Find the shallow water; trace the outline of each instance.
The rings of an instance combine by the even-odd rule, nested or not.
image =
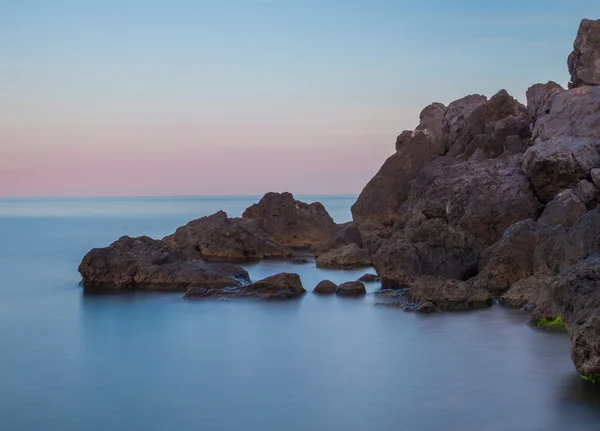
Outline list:
[[[160,237],[173,231],[180,224],[222,208],[232,216],[239,215],[256,197],[231,198],[5,199],[0,202],[0,430],[278,430],[437,430],[494,431],[516,430],[567,431],[600,429],[600,392],[577,377],[569,358],[569,338],[563,333],[542,331],[526,326],[523,312],[498,307],[471,313],[449,313],[424,316],[373,305],[380,300],[371,294],[361,299],[316,296],[309,293],[298,301],[270,302],[238,300],[184,301],[179,294],[83,295],[76,267],[87,249],[108,244],[123,234]],[[324,277],[339,282],[355,279],[367,271],[330,271],[282,262],[266,262],[246,266],[253,280],[282,271],[299,272],[308,291]],[[337,222],[348,221],[352,196],[320,198]],[[370,284],[370,293],[379,286]]]

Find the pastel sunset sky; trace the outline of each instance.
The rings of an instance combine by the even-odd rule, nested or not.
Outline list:
[[[446,104],[471,92],[490,96],[503,87],[524,103],[527,86],[552,79],[566,86],[568,79],[566,61],[581,18],[600,18],[600,0],[527,0],[484,1],[480,0],[196,0],[103,0],[0,0],[0,196],[193,195],[254,194],[285,190],[300,194],[358,193],[393,151],[396,134],[416,126],[420,110],[435,100]]]

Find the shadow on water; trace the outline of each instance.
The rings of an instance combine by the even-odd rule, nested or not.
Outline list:
[[[562,402],[572,403],[584,406],[593,407],[599,419],[600,419],[600,384],[596,383],[596,384],[586,381],[574,372],[563,379],[560,386],[561,396],[560,398]]]

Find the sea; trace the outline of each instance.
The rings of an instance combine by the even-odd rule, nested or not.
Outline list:
[[[528,327],[526,313],[496,305],[481,311],[421,315],[378,305],[377,284],[368,284],[369,294],[362,298],[323,297],[309,293],[320,280],[329,279],[337,283],[354,280],[372,270],[334,271],[280,261],[266,261],[245,266],[254,281],[281,271],[298,272],[308,293],[299,300],[276,302],[249,300],[184,300],[180,293],[134,293],[86,295],[79,284],[78,264],[89,249],[106,246],[123,235],[163,237],[190,220],[224,209],[230,216],[238,216],[260,196],[224,197],[180,197],[0,199],[0,431],[204,430],[242,431],[587,431],[600,430],[600,389],[580,379],[570,360],[570,342],[566,333]],[[351,220],[350,207],[357,196],[296,196],[306,202],[321,201],[338,223]]]

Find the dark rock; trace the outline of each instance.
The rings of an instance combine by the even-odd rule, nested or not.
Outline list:
[[[221,265],[211,264],[198,260],[186,260],[183,255],[167,246],[164,242],[145,237],[132,238],[125,235],[108,247],[93,249],[85,255],[79,267],[79,271],[83,278],[82,283],[85,289],[127,290],[131,289],[140,290],[184,291],[190,286],[205,288],[220,288],[240,285],[239,279],[248,280],[248,275],[246,271],[236,265]]]
[[[595,168],[591,170],[590,174],[593,184],[597,187],[599,187],[600,183],[600,168]]]
[[[527,101],[527,109],[534,121],[541,115],[545,115],[549,112],[553,97],[564,90],[560,85],[553,81],[549,81],[545,84],[536,84],[530,87],[529,88],[526,93]]]
[[[426,314],[435,313],[433,312],[437,311],[435,304],[431,302],[426,302],[418,306],[417,310],[419,313]]]
[[[526,151],[523,160],[523,169],[527,174],[535,190],[537,197],[543,202],[548,202],[561,191],[575,186],[590,173],[590,170],[600,164],[600,158],[594,146],[589,140],[566,136],[562,136],[543,141],[538,139],[533,146]]]
[[[461,228],[449,226],[444,220],[437,218],[427,220],[415,227],[397,233],[382,246],[373,258],[373,265],[380,277],[384,287],[402,287],[408,285],[423,274],[438,275],[450,278],[466,278],[476,267],[479,250],[477,244],[469,233]]]
[[[595,204],[598,198],[599,190],[595,185],[586,180],[581,180],[573,189],[573,191],[583,204],[589,207],[591,205],[595,206]],[[594,171],[592,168],[592,172]]]
[[[178,250],[189,259],[201,259],[209,261],[254,261],[263,259],[288,257],[292,255],[292,250],[278,243],[267,233],[260,229],[254,221],[237,218],[228,218],[226,212],[220,211],[212,215],[195,220],[177,229],[175,233],[164,238],[164,242],[173,248]]]
[[[357,226],[352,222],[342,224],[338,225],[336,233],[330,241],[317,250],[317,254],[322,254],[327,252],[353,243],[362,248],[363,244],[362,235]]]
[[[467,310],[488,307],[492,305],[492,298],[489,292],[485,290],[473,287],[471,283],[457,280],[453,280],[435,276],[422,276],[414,281],[405,292],[406,297],[419,311],[422,306],[426,311],[431,308],[428,304],[433,304],[435,309],[443,310]]]
[[[336,284],[328,280],[323,280],[317,284],[313,291],[313,293],[318,294],[334,294],[336,291],[338,287]]]
[[[262,299],[290,299],[298,297],[306,293],[305,289],[302,285],[299,275],[294,273],[279,273],[243,287],[244,294],[259,296]]]
[[[542,228],[533,220],[529,219],[515,223],[507,229],[500,240],[485,250],[481,255],[479,262],[479,272],[473,281],[475,287],[484,289],[495,295],[499,295],[507,291],[513,284],[522,279],[534,274],[534,253],[537,246],[550,230]]]
[[[481,95],[473,94],[454,101],[448,105],[442,123],[442,139],[445,144],[447,150],[449,149],[451,144],[453,143],[462,135],[467,119],[473,111],[487,102],[487,97]]]
[[[294,199],[291,193],[267,193],[258,203],[251,206],[243,213],[242,219],[254,221],[260,229],[268,233],[278,244],[295,249],[316,249],[329,242],[336,233],[337,226],[322,204],[317,202],[308,204]]]
[[[310,260],[305,258],[294,258],[296,259],[292,259],[290,262],[294,264],[306,264],[310,263]]]
[[[526,307],[529,311],[533,311],[540,302],[540,296],[543,290],[547,289],[553,278],[552,276],[542,275],[534,275],[519,280],[512,285],[509,290],[504,293],[500,298],[500,302],[501,304],[513,307],[522,308]]]
[[[360,277],[357,281],[365,283],[379,282],[380,281],[380,277],[374,274],[364,274],[364,275]]]
[[[336,290],[335,294],[342,296],[361,296],[366,294],[366,289],[363,283],[356,281],[346,282],[339,285]]]
[[[371,266],[371,261],[366,251],[353,243],[320,255],[316,260],[316,267],[331,268],[348,269]]]
[[[571,189],[567,189],[556,195],[546,206],[538,222],[540,226],[552,226],[561,225],[565,227],[569,227],[574,224],[577,220],[587,212],[587,208],[580,200],[577,196]]]
[[[574,44],[574,49],[568,58],[568,66],[571,77],[569,88],[579,87],[585,85],[600,85],[600,20],[593,20],[583,19],[580,25]]]

